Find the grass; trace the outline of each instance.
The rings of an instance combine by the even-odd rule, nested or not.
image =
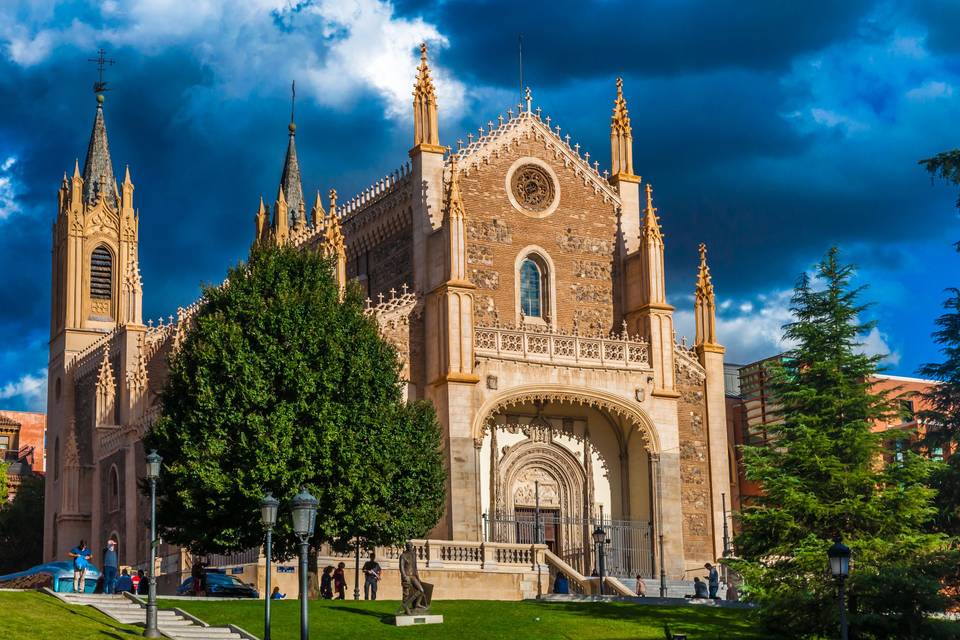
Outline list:
[[[335,638],[339,640],[369,640],[373,638],[416,638],[420,639],[457,638],[461,640],[509,639],[642,640],[664,640],[667,626],[674,633],[686,633],[691,640],[759,640],[760,635],[752,630],[748,610],[705,607],[666,607],[617,602],[551,603],[544,602],[450,601],[435,602],[432,613],[444,615],[444,624],[399,628],[392,626],[392,618],[398,607],[398,601],[348,601],[310,601],[310,629],[312,638]],[[262,638],[263,601],[224,601],[161,600],[161,607],[179,607],[214,625],[233,623]],[[297,600],[285,600],[272,603],[272,640],[295,640],[299,638],[299,608]]]
[[[89,640],[124,639],[143,635],[142,627],[123,625],[89,607],[68,605],[48,595],[33,591],[21,592],[0,592],[0,638],[7,640]]]

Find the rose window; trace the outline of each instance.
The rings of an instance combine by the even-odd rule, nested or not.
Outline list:
[[[555,187],[552,179],[546,171],[537,165],[525,165],[517,169],[512,175],[512,192],[517,202],[522,208],[532,212],[542,212],[552,204],[555,196]]]

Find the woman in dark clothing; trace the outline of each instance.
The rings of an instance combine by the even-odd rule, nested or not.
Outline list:
[[[332,574],[334,570],[334,566],[328,566],[324,568],[321,580],[320,590],[321,598],[326,599],[332,599],[333,595],[333,591],[332,587],[333,579]]]
[[[345,569],[345,563],[340,562],[333,574],[334,586],[337,593],[337,599],[344,600],[345,596],[346,581],[344,569]]]

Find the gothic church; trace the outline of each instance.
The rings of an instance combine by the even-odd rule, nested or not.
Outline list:
[[[555,555],[588,576],[592,561],[590,533],[601,517],[611,537],[609,562],[618,575],[655,575],[662,569],[673,579],[722,555],[723,499],[730,489],[721,346],[716,335],[714,291],[702,244],[695,296],[696,337],[692,347],[677,343],[664,282],[664,240],[651,185],[634,172],[631,125],[621,81],[617,81],[610,132],[610,171],[606,171],[535,107],[531,97],[450,148],[439,139],[437,100],[424,46],[413,98],[413,145],[402,167],[341,204],[331,189],[324,207],[319,191],[309,209],[303,191],[292,123],[276,201],[270,209],[262,201],[254,218],[255,240],[285,243],[334,256],[339,284],[356,280],[369,296],[368,312],[402,354],[408,397],[432,400],[443,426],[449,491],[445,515],[430,537],[438,540],[530,543],[535,511],[543,517],[542,540]],[[117,182],[109,149],[101,93],[85,162],[61,183],[53,235],[53,281],[48,400],[50,463],[46,488],[45,559],[61,558],[81,538],[99,542],[115,534],[125,564],[140,564],[148,557],[144,501],[137,488],[145,468],[141,438],[157,417],[169,354],[176,349],[200,301],[157,323],[143,323],[137,212],[129,169]]]

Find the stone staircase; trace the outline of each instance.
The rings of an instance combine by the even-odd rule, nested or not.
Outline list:
[[[176,640],[258,640],[255,636],[234,625],[223,627],[214,627],[183,611],[176,609],[158,609],[157,614],[158,629],[164,637]],[[92,607],[119,622],[130,625],[145,626],[146,614],[146,605],[144,600],[130,594],[111,595],[99,594],[58,593],[48,589],[43,589],[47,593],[68,604]]]

